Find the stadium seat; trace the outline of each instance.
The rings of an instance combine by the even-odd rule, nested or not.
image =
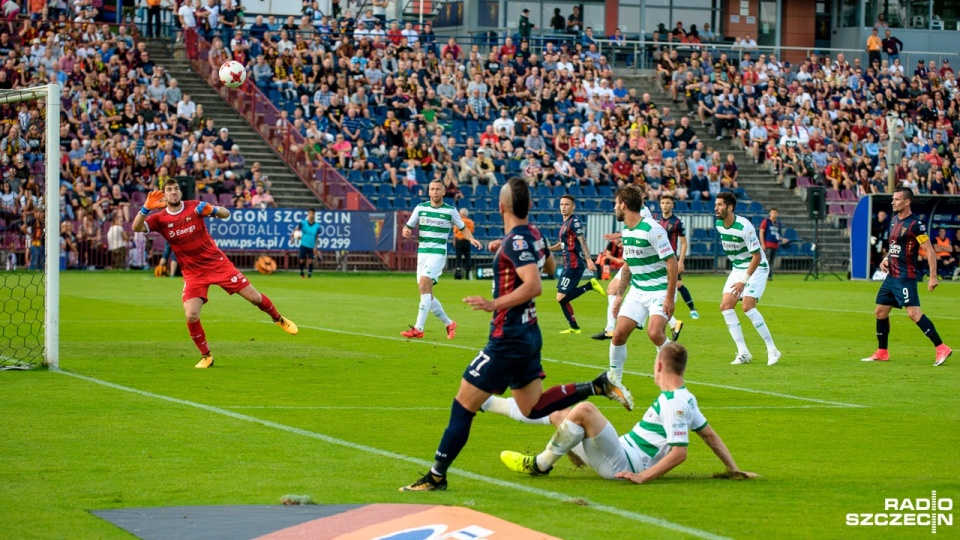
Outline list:
[[[361,184],[364,180],[363,176],[362,171],[356,170],[351,170],[348,174],[347,180],[353,184]]]
[[[135,208],[139,206],[142,206],[146,199],[146,194],[142,192],[137,191],[132,193],[130,197],[131,202],[131,206]]]
[[[379,186],[379,194],[382,196],[391,197],[396,194],[396,189],[392,184],[386,183],[388,184],[383,184]]]
[[[686,201],[676,201],[674,213],[684,213],[682,214],[690,213],[691,209],[690,203]]]
[[[755,214],[764,214],[763,204],[757,201],[753,201],[749,203],[748,212]]]
[[[478,184],[474,191],[474,197],[480,198],[484,198],[490,196],[490,190],[488,185],[482,184]]]
[[[465,199],[471,199],[474,195],[474,190],[472,185],[460,185],[459,188],[461,193]]]
[[[232,194],[224,193],[219,195],[218,203],[220,206],[224,206],[228,208],[233,206],[232,201]]]
[[[361,193],[369,199],[373,196],[377,195],[377,186],[373,184],[369,183],[364,183],[361,189]]]

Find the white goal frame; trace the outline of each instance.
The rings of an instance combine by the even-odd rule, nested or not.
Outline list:
[[[0,92],[0,104],[13,103],[41,99],[46,99],[45,162],[45,271],[44,326],[44,364],[51,369],[59,369],[59,344],[60,234],[59,194],[60,180],[60,139],[59,135],[61,102],[61,91],[57,83],[49,85],[4,91]]]

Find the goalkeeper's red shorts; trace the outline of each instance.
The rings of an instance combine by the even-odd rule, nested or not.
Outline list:
[[[245,276],[231,264],[214,271],[206,272],[199,276],[185,276],[182,298],[184,302],[189,299],[201,298],[206,304],[209,286],[214,285],[218,286],[231,295],[235,294],[251,284]]]

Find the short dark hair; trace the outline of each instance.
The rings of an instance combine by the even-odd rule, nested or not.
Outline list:
[[[574,205],[576,204],[576,200],[574,196],[570,194],[565,194],[560,197],[561,200],[566,199],[570,200]]]
[[[658,200],[663,201],[661,200],[668,199],[675,202],[676,202],[676,200],[674,196],[669,194],[662,194],[659,198]]]
[[[722,200],[726,206],[730,207],[734,210],[736,209],[737,199],[733,193],[729,192],[721,192],[717,195],[717,199]]]
[[[772,207],[768,210],[772,212],[774,211],[778,212],[778,208],[776,207]]]
[[[176,185],[180,188],[179,183],[175,178],[171,177],[166,179],[161,187],[161,189],[165,188],[168,185]]]
[[[525,219],[528,215],[530,207],[530,195],[529,186],[524,178],[516,177],[512,177],[507,182],[511,189],[512,201],[511,206],[513,214],[520,219]]]
[[[640,212],[644,204],[644,194],[636,186],[628,185],[618,189],[615,194],[615,199],[625,204],[628,209],[634,212]]]
[[[905,200],[912,202],[913,196],[914,196],[913,192],[910,188],[904,187],[900,187],[893,191],[896,193],[900,192]]]
[[[687,349],[681,344],[676,342],[671,342],[664,345],[661,349],[659,354],[662,355],[662,360],[669,370],[675,374],[682,376],[684,373],[687,365],[688,357]]]

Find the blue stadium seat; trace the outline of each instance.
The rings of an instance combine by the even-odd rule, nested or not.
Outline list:
[[[733,189],[733,194],[740,200],[748,199],[746,191],[744,188],[739,188],[739,187]]]
[[[393,197],[396,193],[395,187],[390,184],[382,184],[379,188],[379,194],[382,196]]]
[[[616,187],[611,185],[607,185],[603,186],[599,186],[598,191],[599,197],[604,198],[608,198],[612,200],[616,189]]]
[[[348,181],[354,184],[358,184],[363,183],[364,179],[363,176],[362,171],[356,170],[351,170],[347,176]]]
[[[763,204],[758,201],[751,201],[747,210],[749,213],[760,214],[764,214]]]
[[[685,201],[676,201],[675,206],[675,213],[681,213],[685,214],[691,212],[691,207],[689,202]]]
[[[691,255],[705,256],[709,254],[709,248],[708,244],[698,242],[691,244]]]
[[[611,198],[604,198],[600,200],[600,212],[614,212],[614,200]]]
[[[394,190],[394,195],[402,197],[407,197],[411,196],[411,192],[408,187],[404,184],[398,184]]]
[[[380,176],[380,171],[376,170],[369,170],[364,172],[364,176],[365,182],[370,183],[374,183],[379,182]]]
[[[784,234],[784,238],[791,242],[795,242],[799,240],[799,236],[796,230],[792,228],[787,228]]]
[[[377,194],[377,188],[375,184],[368,183],[364,183],[361,189],[361,193],[369,199]]]
[[[488,185],[482,184],[478,184],[475,189],[474,196],[478,198],[484,198],[490,196],[490,190]]]
[[[579,202],[580,210],[584,212],[599,212],[599,200],[595,199],[586,199]]]

